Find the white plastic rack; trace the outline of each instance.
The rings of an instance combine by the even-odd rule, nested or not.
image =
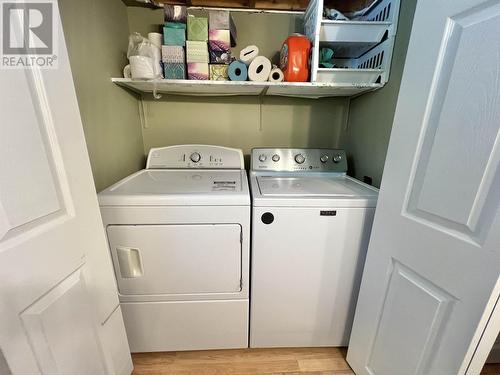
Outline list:
[[[311,39],[313,46],[311,65],[311,82],[320,82],[350,83],[356,85],[378,83],[385,84],[388,80],[399,11],[399,0],[380,0],[373,3],[363,16],[356,20],[350,21],[335,21],[323,19],[323,0],[311,0],[304,16],[304,26],[306,35]],[[332,62],[336,67],[332,68],[321,68],[319,65],[320,49],[327,46],[334,51],[334,58]]]

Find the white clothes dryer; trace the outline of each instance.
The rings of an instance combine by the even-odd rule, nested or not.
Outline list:
[[[205,145],[183,145],[150,149],[145,169],[133,174],[98,194],[102,216],[110,247],[127,334],[132,352],[141,352],[236,348],[248,347],[250,203],[248,183],[241,150]]]
[[[323,149],[279,149],[259,148],[252,151],[250,180],[252,197],[251,302],[250,347],[288,347],[347,346],[378,194],[378,190],[346,175],[347,167],[346,155],[343,150]]]

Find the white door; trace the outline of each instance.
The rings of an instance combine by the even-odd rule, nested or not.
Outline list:
[[[58,65],[56,69],[0,69],[0,373],[25,375],[34,374],[60,375],[91,374],[131,374],[131,362],[113,275],[94,188],[64,39],[57,9],[55,13]],[[10,17],[11,22],[22,22],[22,11]]]
[[[419,0],[417,6],[376,213],[347,358],[357,375],[441,374],[450,375],[465,373],[470,356],[485,322],[497,297],[500,266],[500,36],[500,1],[468,0]]]

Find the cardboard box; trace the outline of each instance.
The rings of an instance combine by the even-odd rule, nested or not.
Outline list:
[[[185,45],[186,37],[186,30],[182,28],[175,28],[164,26],[163,29],[164,39],[164,43],[165,45],[176,46],[183,46]]]
[[[222,64],[212,64],[209,66],[210,76],[210,80],[219,81],[225,81],[229,80],[228,75],[228,65]]]
[[[210,63],[224,64],[228,64],[231,62],[230,39],[230,34],[229,30],[209,30],[209,45]]]
[[[188,63],[187,65],[188,75],[188,79],[193,80],[209,80],[209,65],[206,63]]]
[[[165,63],[164,66],[164,75],[165,79],[185,79],[186,77],[186,68],[184,63]]]
[[[229,11],[221,10],[210,10],[209,13],[209,30],[230,30],[230,43],[231,47],[235,47],[237,43],[237,32],[235,24],[233,19]]]
[[[162,62],[165,63],[184,63],[185,61],[185,54],[184,47],[180,46],[166,45],[162,45]]]
[[[231,51],[215,51],[209,50],[209,59],[211,64],[229,64],[232,62],[231,59]]]
[[[164,20],[167,21],[183,22],[184,23],[186,22],[187,14],[187,10],[186,6],[178,5],[176,5],[164,4]]]
[[[186,61],[189,63],[208,63],[209,59],[208,46],[206,42],[188,40],[186,43]]]
[[[226,52],[230,50],[230,30],[217,30],[213,29],[209,31],[209,46],[211,50],[216,51],[224,51]]]
[[[187,26],[186,23],[178,22],[177,22],[168,21],[164,23],[164,26],[168,27],[166,28],[171,28],[182,29],[186,30]]]
[[[193,41],[208,41],[208,19],[206,18],[200,17],[188,16],[187,21],[187,30],[188,40]]]

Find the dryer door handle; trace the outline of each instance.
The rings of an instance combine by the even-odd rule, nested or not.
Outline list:
[[[143,270],[141,258],[139,249],[134,248],[122,247],[117,247],[116,250],[121,278],[135,278],[143,276]]]

